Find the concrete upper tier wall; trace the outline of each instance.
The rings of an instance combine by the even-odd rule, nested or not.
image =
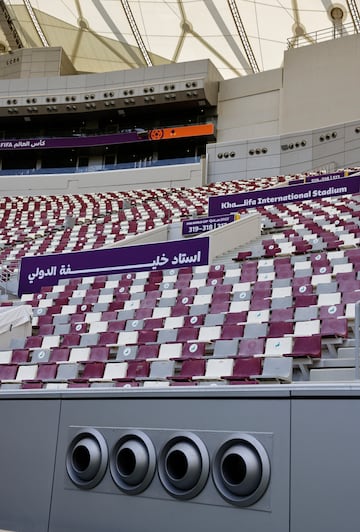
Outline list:
[[[218,143],[236,139],[244,140],[293,133],[299,131],[322,128],[334,124],[352,121],[360,118],[360,110],[358,104],[358,87],[360,80],[360,65],[358,61],[360,50],[360,35],[356,34],[333,40],[292,49],[284,52],[284,68],[220,82],[218,109]]]
[[[22,175],[0,176],[0,192],[4,195],[63,194],[70,193],[86,194],[99,191],[119,191],[175,187],[189,187],[198,186],[203,183],[204,177],[203,162],[199,163],[175,165],[171,166],[147,168],[76,173],[57,173],[37,175]]]
[[[245,139],[265,136],[278,135],[280,126],[279,121],[281,100],[282,70],[280,69],[254,75],[221,82],[219,92],[217,138],[220,143],[236,139]]]
[[[360,35],[354,35],[317,44],[289,50],[284,55],[284,72],[280,121],[280,133],[286,133],[306,129],[311,129],[328,126],[330,124],[352,121],[360,118],[359,100],[360,64],[358,59],[360,54]]]
[[[217,82],[219,74],[208,60],[102,74],[7,80],[0,80],[0,102],[5,101],[8,96],[31,95],[36,91],[51,95],[57,92],[102,90],[115,84],[125,86],[130,83],[160,82],[171,79],[183,81],[194,76],[212,84],[211,97],[214,98],[214,90],[220,87],[216,97],[218,104],[217,143],[208,145],[206,172],[200,164],[94,173],[62,174],[51,180],[48,176],[0,176],[0,191],[4,194],[87,192],[103,190],[127,190],[133,188],[150,188],[176,186],[194,186],[213,181],[287,174],[317,169],[333,170],[346,166],[360,165],[360,112],[357,87],[360,83],[360,65],[357,58],[360,51],[360,35],[354,35],[290,50],[284,54],[284,68],[235,79]]]
[[[69,61],[63,53],[61,48],[50,48],[45,50],[22,50],[0,57],[0,117],[14,114],[19,117],[29,116],[29,101],[37,116],[44,115],[59,116],[71,112],[72,116],[84,111],[89,118],[98,111],[112,109],[125,113],[131,108],[150,105],[146,97],[151,91],[154,106],[166,104],[170,106],[180,102],[196,102],[200,107],[206,102],[215,107],[217,103],[219,82],[222,78],[210,60],[201,60],[184,63],[163,65],[156,67],[143,68],[97,74],[89,74],[69,75],[76,73],[66,71],[67,75],[60,75],[69,65]],[[94,106],[89,106],[89,99]]]
[[[246,179],[273,175],[289,174],[317,169],[330,171],[346,166],[358,166],[360,162],[360,140],[359,136],[360,110],[358,103],[358,88],[360,81],[360,66],[357,58],[360,51],[360,35],[354,35],[289,50],[284,54],[284,65],[282,69],[261,73],[252,76],[220,82],[217,144],[208,145],[208,182],[241,178]]]
[[[0,55],[0,80],[26,79],[65,76],[71,76],[76,74],[76,70],[62,48],[60,47],[54,47],[50,48],[21,49],[13,51],[9,54]],[[24,81],[21,83],[24,85]]]
[[[359,121],[339,124],[313,130],[247,140],[240,140],[211,144],[207,146],[208,169],[207,178],[209,182],[223,181],[237,179],[252,179],[262,177],[299,173],[316,169],[331,172],[339,168],[359,166],[360,162],[360,119]]]
[[[316,44],[292,49],[285,52],[283,68],[228,80],[221,80],[221,76],[210,61],[204,60],[97,74],[61,75],[70,73],[67,58],[60,48],[21,50],[0,57],[0,109],[9,107],[7,101],[15,98],[20,112],[22,104],[26,112],[26,99],[36,97],[39,114],[43,98],[56,96],[58,106],[65,102],[66,95],[80,95],[89,91],[94,91],[94,101],[104,99],[101,91],[132,87],[141,87],[149,83],[154,85],[173,82],[176,91],[181,89],[181,81],[197,79],[212,105],[218,105],[218,123],[217,138],[218,142],[240,139],[247,139],[292,133],[299,131],[326,127],[332,124],[347,122],[360,118],[357,89],[360,79],[360,65],[357,59],[360,52],[360,35],[356,34]],[[27,75],[24,79],[18,79],[23,73]]]
[[[0,56],[0,94],[10,97],[14,94],[31,96],[34,89],[56,93],[62,88],[72,90],[95,90],[99,88],[112,88],[114,84],[127,85],[168,81],[191,79],[195,76],[203,78],[211,82],[220,80],[221,76],[211,62],[207,60],[201,60],[183,63],[165,64],[160,66],[99,73],[79,74],[74,76],[69,74],[75,74],[75,70],[65,71],[61,64],[67,60],[66,55],[61,48],[42,48],[28,50],[24,49]],[[28,75],[21,79],[21,72],[20,67],[23,63],[28,64],[25,70],[27,73],[30,69],[30,64],[44,63],[41,76]],[[56,80],[48,79],[55,76]],[[27,79],[40,77],[42,79]],[[53,68],[55,62],[57,67]]]

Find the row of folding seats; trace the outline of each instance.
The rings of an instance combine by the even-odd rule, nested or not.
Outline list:
[[[0,364],[0,379],[3,387],[9,384],[27,387],[40,387],[63,384],[74,386],[87,386],[91,383],[110,386],[130,383],[143,384],[150,382],[166,385],[196,381],[211,382],[218,381],[236,383],[246,382],[250,379],[260,380],[265,377],[263,369],[268,362],[268,357],[275,357],[276,364],[284,364],[281,360],[287,357],[321,357],[321,344],[319,336],[308,336],[303,338],[283,339],[283,345],[278,341],[255,339],[250,342],[244,339],[239,340],[237,347],[234,342],[222,341],[222,345],[218,344],[212,357],[195,356],[197,351],[193,348],[186,357],[169,356],[162,358],[148,359],[142,358],[116,360],[109,362],[104,360],[80,361],[70,358],[61,361],[26,364]],[[292,361],[288,361],[285,366],[292,371]],[[262,365],[261,352],[264,351],[265,361]],[[245,341],[250,344],[245,348]],[[254,350],[260,353],[253,355]],[[280,378],[277,373],[274,378]]]
[[[286,256],[291,254],[298,255],[314,252],[340,250],[358,246],[360,239],[360,226],[357,226],[356,231],[343,230],[315,232],[311,232],[295,237],[285,237],[280,234],[278,238],[266,239],[262,240],[256,247],[252,246],[251,249],[245,249],[234,258],[235,261],[240,261],[246,258],[277,257]]]
[[[274,342],[272,346],[277,345],[277,349],[275,351],[276,356],[282,355],[286,354],[286,351],[289,351],[289,342],[293,343],[294,337],[289,340],[289,338],[279,340],[281,339],[279,337],[275,338],[276,339],[271,340],[267,337],[268,342],[267,343],[267,348],[263,354],[266,352],[266,357],[271,353],[271,341]],[[323,335],[319,334],[319,320],[315,320],[315,315],[311,315],[314,321],[311,325],[304,319],[304,324],[306,329],[306,334],[309,335],[309,338],[314,339],[316,338],[321,340]],[[346,336],[347,327],[343,327],[346,325],[346,320],[340,319],[332,323],[328,321],[328,335],[333,334],[334,330],[338,330],[336,334]],[[288,335],[294,331],[288,328],[284,328],[282,333]],[[254,331],[254,336],[259,337],[260,334],[258,326]],[[133,353],[137,346],[130,345],[132,346],[128,346],[132,353]],[[173,352],[171,353],[172,357],[176,354],[173,350],[178,346],[172,345]],[[341,316],[341,310],[337,307],[336,312]],[[240,331],[238,326],[237,329],[236,334],[239,335]],[[297,333],[301,332],[300,331],[300,325],[297,325],[298,329]],[[320,344],[320,349],[316,352],[321,353],[321,341]],[[339,329],[334,328],[334,325],[339,326]],[[266,332],[266,335],[264,330],[264,336],[267,336],[269,332]],[[154,352],[152,352],[150,356],[154,356]],[[307,317],[304,313],[303,318]],[[212,336],[211,340],[214,341],[214,339]],[[195,337],[191,336],[191,340]],[[174,320],[172,324],[174,327]],[[170,320],[168,324],[170,326]],[[289,324],[292,326],[295,324]],[[340,330],[340,324],[342,326]],[[186,334],[186,330],[185,332],[182,334]],[[195,345],[194,343],[189,345]],[[214,334],[214,329],[212,331]],[[242,335],[244,332],[242,330]],[[134,340],[134,337],[131,338]],[[158,353],[155,354],[158,356]],[[96,321],[93,323],[97,323]],[[138,337],[136,340],[138,341]],[[308,333],[311,332],[311,334]],[[166,339],[169,340],[169,338]],[[127,349],[127,347],[124,348]],[[145,322],[146,324],[146,319]]]
[[[296,283],[294,278],[292,283],[285,286],[272,286],[271,282],[243,283],[237,285],[228,285],[234,291],[214,292],[202,294],[167,297],[167,291],[153,294],[157,297],[131,298],[132,297],[114,299],[111,295],[97,298],[96,302],[89,299],[77,304],[71,304],[67,298],[61,298],[52,303],[52,299],[40,300],[39,306],[34,305],[34,315],[44,324],[62,324],[78,322],[89,323],[93,322],[114,321],[114,317],[121,321],[151,318],[171,318],[209,314],[244,312],[244,321],[267,321],[272,310],[289,308],[314,307],[313,313],[320,316],[331,315],[340,316],[345,306],[355,304],[360,298],[360,279],[346,278],[338,282],[332,280],[328,274],[307,278],[300,278],[300,283]],[[125,329],[132,326],[124,324]],[[94,324],[92,332],[96,332]],[[45,320],[46,315],[51,318]]]
[[[279,336],[248,335],[233,335],[229,338],[221,338],[213,340],[187,340],[162,343],[133,343],[127,344],[95,345],[86,347],[74,346],[52,346],[42,347],[30,346],[26,348],[0,351],[0,364],[7,364],[26,363],[39,364],[53,362],[61,363],[66,362],[106,361],[147,360],[198,358],[228,358],[241,356],[245,357],[290,356],[317,357],[321,356],[323,336],[314,330],[303,336],[299,335],[304,332],[300,330],[298,335],[289,335],[279,331]]]
[[[61,314],[41,317],[33,323],[35,336],[33,338],[34,343],[40,341],[40,336],[52,336],[52,343],[63,337],[73,341],[81,336],[85,339],[113,337],[117,334],[125,337],[125,333],[130,337],[132,333],[136,332],[144,338],[154,338],[155,332],[159,341],[163,341],[168,338],[175,339],[175,335],[188,335],[193,337],[198,334],[197,329],[203,329],[202,335],[219,334],[209,331],[221,331],[222,335],[227,334],[232,334],[231,326],[238,325],[249,328],[263,323],[273,324],[280,320],[299,323],[298,328],[305,321],[316,321],[320,323],[333,319],[339,320],[342,316],[350,320],[355,320],[355,306],[359,298],[355,292],[348,292],[349,298],[353,302],[318,306],[313,298],[318,296],[298,295],[297,306],[288,303],[285,298],[259,300],[259,305],[253,302],[253,307],[258,306],[257,310],[247,310],[244,304],[250,302],[235,302],[236,307],[222,308],[217,307],[214,312],[204,312],[204,306],[198,307],[181,306],[181,310],[168,307],[157,307],[151,310],[143,317],[137,317],[136,311],[120,311],[88,312],[84,314]],[[189,309],[199,311],[190,314]],[[265,309],[264,301],[268,302]],[[138,330],[142,325],[144,330]]]
[[[207,191],[227,193],[246,188],[247,182],[240,185],[230,182],[219,185],[214,184],[210,187],[200,187],[192,189],[164,189],[161,193],[133,191],[129,193],[109,194],[78,195],[58,197],[46,196],[23,198],[19,197],[5,198],[0,205],[0,211],[3,215],[0,227],[0,240],[6,248],[2,253],[2,260],[17,261],[29,254],[87,250],[115,242],[129,233],[138,233],[175,219],[194,214],[205,214],[207,206]],[[62,228],[66,215],[70,210],[77,220],[75,227],[64,232]],[[277,178],[260,180],[251,184],[252,190],[277,183]],[[109,227],[105,226],[105,217],[114,209],[117,213]],[[124,201],[136,205],[130,208],[122,209]],[[147,208],[141,207],[145,200]],[[97,225],[92,222],[99,220]]]
[[[360,296],[355,296],[356,292],[348,292],[354,303],[338,303],[336,297],[339,293],[331,294],[309,295],[299,295],[295,300],[296,305],[287,303],[286,298],[279,296],[279,304],[276,299],[268,298],[261,298],[243,302],[235,302],[236,307],[216,307],[216,311],[196,313],[191,312],[195,307],[190,305],[181,307],[182,312],[174,312],[170,315],[174,307],[157,307],[164,310],[162,316],[153,317],[155,309],[150,309],[150,317],[136,318],[136,315],[129,317],[126,311],[111,312],[89,312],[82,314],[75,314],[55,315],[52,322],[51,316],[40,317],[34,326],[38,335],[72,336],[74,338],[85,335],[89,336],[104,333],[136,332],[144,336],[151,333],[162,340],[166,338],[165,334],[173,339],[179,335],[195,335],[200,327],[205,329],[215,326],[222,329],[223,335],[230,325],[266,323],[275,324],[280,320],[296,323],[308,320],[324,321],[330,319],[339,319],[351,311],[350,305],[354,305]],[[320,300],[320,296],[329,296],[329,300]]]
[[[48,220],[49,225],[53,225],[52,232],[45,238],[37,233],[37,227],[31,228],[30,222],[34,221],[36,200],[32,205],[22,203],[24,209],[19,219],[9,219],[10,227],[6,227],[7,236],[13,230],[13,242],[19,241],[19,231],[15,228],[19,222],[25,236],[34,228],[32,243],[26,242],[24,246],[13,246],[13,250],[3,257],[12,260],[18,260],[26,254],[68,251],[91,249],[113,242],[124,237],[126,232],[140,232],[151,227],[152,222],[147,225],[147,217],[159,216],[156,223],[162,223],[161,213],[154,211],[153,216],[149,215],[149,209],[142,208],[138,205],[135,209],[127,209],[129,219],[126,227],[122,228],[115,222],[112,229],[105,228],[105,223],[98,225],[98,229],[94,232],[92,221],[94,216],[101,215],[103,220],[107,213],[101,213],[101,209],[97,204],[95,197],[89,195],[87,211],[79,210],[79,214],[83,214],[85,225],[77,226],[67,234],[68,238],[58,243],[53,231],[56,227],[52,224],[52,220]],[[200,203],[196,208],[197,214],[204,214],[206,206],[203,193],[200,197],[194,195]],[[56,224],[63,223],[63,217],[68,209],[63,208],[60,212],[56,210]],[[174,201],[169,203],[165,209],[169,217],[175,217]],[[187,205],[183,205],[177,214],[181,216],[191,213],[185,210],[191,207],[192,198]],[[64,206],[73,208],[76,215],[77,203],[68,199]],[[167,195],[167,199],[177,193],[176,189]],[[204,192],[204,188],[200,188],[196,193]],[[130,227],[131,219],[135,223],[134,227]],[[106,203],[101,206],[108,208],[110,204]],[[122,235],[114,239],[112,234]],[[86,202],[82,201],[81,208],[83,209]],[[262,186],[273,184],[264,182]],[[51,219],[51,212],[50,208],[48,212]],[[227,192],[233,187],[228,186]],[[145,219],[142,223],[139,218]],[[183,190],[182,195],[187,194]],[[124,233],[121,234],[123,228]]]
[[[269,359],[281,360],[289,357],[293,361],[299,356],[301,360],[321,357],[321,338],[315,335],[305,337],[273,339],[265,340],[264,353],[246,356],[236,354],[226,357],[222,351],[221,356],[187,357],[176,357],[176,345],[174,351],[169,344],[166,351],[167,356],[163,358],[159,357],[146,359],[139,358],[104,361],[78,361],[70,358],[66,361],[57,362],[0,364],[0,375],[1,387],[11,381],[18,383],[40,381],[44,383],[68,383],[72,380],[78,380],[82,381],[91,379],[105,385],[112,385],[119,380],[128,381],[132,380],[143,381],[148,379],[158,381],[164,378],[171,381],[193,381],[207,374],[207,380],[243,381],[250,378],[261,377],[262,370]],[[242,366],[249,362],[252,368],[256,365],[258,369],[245,374]],[[158,375],[159,368],[167,368],[167,374]],[[232,351],[231,346],[222,346],[221,351],[225,350]],[[259,344],[259,339],[253,339],[254,344]],[[187,344],[188,348],[199,344]],[[193,369],[201,367],[201,371]]]
[[[123,205],[124,200],[137,206],[126,210],[127,214],[125,218],[129,221],[163,216],[164,212],[171,213],[174,217],[177,205],[179,209],[178,215],[188,214],[193,205],[198,214],[203,214],[207,204],[206,192],[215,193],[229,193],[244,190],[254,190],[275,184],[279,181],[278,177],[268,179],[258,180],[250,183],[226,182],[220,185],[214,184],[210,187],[197,187],[193,189],[184,189],[180,191],[175,189],[143,193],[136,191],[116,195],[96,194],[82,196],[78,195],[58,197],[46,196],[23,198],[17,197],[5,199],[0,206],[3,210],[4,215],[1,227],[12,228],[18,226],[22,226],[24,230],[29,230],[34,220],[44,225],[44,219],[48,225],[53,226],[53,215],[57,224],[62,223],[66,215],[70,211],[78,218],[91,221],[98,216],[104,216],[110,211],[118,211],[120,220],[124,212]],[[150,204],[153,200],[155,208],[155,201],[159,203],[160,199],[160,206],[152,212]],[[147,209],[140,206],[147,200]],[[161,199],[165,204],[161,204]],[[140,214],[137,209],[141,210]]]
[[[210,326],[188,327],[173,329],[118,331],[114,331],[109,324],[118,322],[104,322],[106,330],[99,332],[54,334],[29,336],[24,343],[24,347],[39,348],[48,348],[64,346],[74,346],[78,345],[84,347],[95,345],[124,345],[140,343],[160,343],[166,341],[203,341],[207,342],[216,340],[220,338],[227,339],[243,336],[247,338],[288,335],[303,336],[310,334],[317,334],[343,336],[348,336],[347,317],[327,317],[320,319],[311,319],[285,322],[269,321],[268,312],[256,311],[258,321],[250,319],[246,322],[235,324],[223,324]],[[99,326],[92,330],[100,330]]]
[[[225,366],[230,374],[240,358],[244,359],[243,353],[239,353],[241,340],[252,342],[253,350],[247,358],[261,363],[261,357],[281,359],[288,357],[321,356],[325,322],[332,333],[334,326],[325,316],[319,316],[323,309],[335,307],[336,326],[347,325],[343,316],[344,304],[341,299],[334,305],[325,305],[339,288],[340,281],[350,283],[349,274],[357,274],[356,258],[344,255],[321,265],[311,261],[311,276],[304,284],[304,272],[310,273],[309,264],[298,266],[301,261],[289,261],[279,276],[280,262],[257,261],[248,266],[236,269],[219,267],[190,269],[185,272],[150,275],[133,275],[126,278],[97,280],[89,278],[63,284],[63,291],[43,290],[39,299],[32,298],[31,302],[40,311],[34,321],[35,325],[55,327],[44,334],[34,336],[32,348],[27,345],[27,358],[19,366],[15,376],[16,383],[42,381],[37,372],[48,364],[57,364],[55,384],[88,385],[91,379],[98,379],[98,384],[105,384],[105,371],[115,370],[115,364],[126,363],[126,372],[111,380],[120,386],[122,378],[136,384],[148,382],[152,366],[154,378],[158,364],[167,362],[173,366],[166,382],[188,382],[183,365],[200,357],[203,369],[190,375],[191,382],[226,377]],[[307,309],[311,309],[311,319],[288,319],[284,327],[276,333],[275,318],[276,311],[291,310],[300,314],[293,299],[301,296]],[[149,372],[143,376],[127,374],[132,356],[135,363],[145,362]],[[243,321],[232,324],[225,323],[226,312],[230,316],[241,312]],[[19,361],[26,354],[13,350],[7,364],[11,365],[13,357]],[[161,327],[145,327],[149,320],[164,320]],[[251,300],[266,301],[265,308],[252,308]],[[50,363],[50,357],[62,350],[63,359]],[[77,331],[75,347],[70,330],[73,325],[82,329]],[[107,330],[112,322],[119,326],[119,319],[125,329]],[[296,278],[300,283],[298,296],[293,290]],[[105,352],[95,354],[94,348],[107,348],[105,361]],[[260,297],[255,298],[256,291],[264,288],[264,280],[267,284]],[[66,336],[70,347],[59,347]],[[177,323],[172,318],[182,318],[182,326],[174,327]],[[254,342],[263,340],[262,348],[258,345],[254,353]],[[192,205],[190,199],[182,204],[181,209]],[[203,324],[190,321],[201,316]],[[216,295],[216,287],[227,287]],[[74,370],[64,379],[62,372]],[[189,325],[184,327],[184,318],[189,318]],[[48,363],[43,359],[44,353],[48,353]],[[300,350],[300,346],[307,346],[306,352]],[[303,286],[310,294],[301,293]],[[269,304],[271,299],[282,303]],[[66,359],[64,354],[66,349],[70,355]],[[90,373],[97,369],[99,374]],[[120,285],[126,280],[128,284]]]
[[[44,360],[46,351],[58,352],[67,347],[71,348],[71,359],[83,360],[95,356],[93,348],[101,346],[111,346],[112,350],[107,352],[106,357],[120,357],[139,356],[148,358],[184,356],[184,349],[188,348],[190,353],[195,349],[207,347],[207,353],[210,354],[212,344],[212,357],[216,352],[217,341],[221,341],[245,339],[251,340],[266,339],[266,349],[256,354],[267,356],[274,354],[278,356],[292,353],[292,344],[296,342],[298,337],[310,336],[327,342],[329,337],[346,338],[348,329],[346,318],[329,318],[325,315],[324,319],[307,319],[296,321],[291,320],[279,322],[280,312],[276,313],[278,319],[271,321],[266,313],[256,322],[246,322],[247,316],[243,313],[219,314],[215,318],[223,317],[221,325],[206,326],[207,315],[200,321],[206,325],[195,327],[197,319],[188,321],[188,327],[184,327],[184,321],[178,318],[168,319],[161,323],[150,320],[146,328],[147,319],[142,322],[136,320],[122,323],[118,321],[105,323],[107,327],[112,323],[121,331],[88,332],[59,335],[54,335],[52,328],[49,335],[39,335],[30,337],[22,347],[33,350],[39,361]],[[18,361],[27,352],[27,358],[23,361],[29,362],[29,353],[25,350],[15,350],[11,356],[16,356]],[[75,323],[82,331],[83,323]],[[99,322],[95,320],[91,322],[97,327]],[[276,350],[271,352],[271,346],[276,346]],[[280,318],[285,319],[284,312]],[[130,330],[122,330],[127,326]]]
[[[123,209],[123,202],[144,204],[144,202],[167,200],[170,207],[174,207],[176,202],[183,207],[192,205],[196,201],[201,206],[206,205],[206,193],[215,194],[254,190],[265,188],[286,180],[282,175],[244,182],[239,181],[218,183],[214,183],[207,187],[196,187],[188,189],[161,189],[154,191],[136,191],[117,193],[97,193],[84,195],[62,196],[37,196],[4,198],[0,206],[8,216],[14,216],[14,220],[40,218],[45,218],[45,213],[56,212],[59,219],[59,214],[65,214],[70,210],[77,216],[92,218],[100,214],[105,214],[110,211]],[[129,214],[137,215],[129,209]]]
[[[249,285],[247,293],[244,289],[239,293],[239,301],[227,301],[227,293],[221,294],[219,306],[215,305],[215,299],[213,295],[211,301],[215,306],[215,310],[207,303],[195,306],[182,303],[178,308],[172,301],[161,300],[166,305],[160,308],[156,307],[155,301],[151,299],[149,308],[145,307],[149,312],[143,315],[144,318],[161,319],[167,319],[167,323],[158,328],[166,329],[170,328],[175,329],[177,324],[174,316],[166,318],[170,314],[178,314],[178,325],[184,327],[184,316],[190,318],[184,329],[183,335],[187,332],[186,328],[195,324],[192,318],[196,318],[210,311],[205,326],[214,325],[221,328],[223,333],[221,318],[228,310],[231,317],[236,311],[242,313],[241,322],[249,325],[246,332],[252,327],[252,323],[260,323],[274,321],[277,311],[295,308],[291,318],[300,321],[317,320],[316,332],[324,332],[318,327],[320,321],[328,322],[327,318],[340,318],[344,316],[350,319],[354,319],[355,304],[358,299],[357,290],[354,290],[353,279],[342,279],[346,284],[347,289],[344,293],[331,291],[338,288],[331,285],[331,281],[323,274],[320,278],[328,282],[316,284],[316,294],[311,284],[305,283],[298,286],[292,280],[293,286],[283,287],[277,287],[276,291],[265,285],[259,293],[259,297],[255,297],[254,286]],[[94,307],[85,315],[80,314],[73,314],[69,320],[73,320],[71,325],[90,322],[86,332],[93,334],[106,332],[109,326],[105,321],[114,321],[115,316],[107,314],[114,311],[105,310],[101,313],[94,313]],[[134,328],[133,322],[139,322],[137,312],[141,307],[136,302],[133,309],[124,310],[124,314],[130,311],[131,315],[124,316],[120,310],[116,316],[118,329],[129,329]],[[337,336],[346,337],[346,320],[339,320],[334,323],[333,333]],[[67,333],[66,322],[62,319],[58,324],[57,333]],[[171,339],[165,330],[162,336],[158,332],[158,337],[162,341]],[[60,310],[69,312],[68,317],[74,309],[64,306]],[[266,334],[275,335],[269,327]],[[172,330],[172,341],[177,340]],[[191,295],[187,303],[194,302]],[[191,332],[191,339],[195,339],[194,332]],[[287,335],[292,332],[287,328]],[[348,272],[342,272],[346,277]],[[54,314],[54,319],[60,317]],[[53,311],[57,307],[50,307]],[[321,287],[327,288],[324,292]],[[241,284],[241,289],[246,288]],[[125,323],[127,318],[130,323]],[[225,334],[230,334],[227,329]],[[291,291],[291,295],[285,291]]]
[[[139,386],[151,382],[166,385],[188,382],[192,383],[201,381],[212,382],[246,382],[252,379],[259,380],[262,376],[262,362],[259,357],[233,356],[224,358],[202,358],[166,359],[115,361],[110,362],[98,361],[80,363],[76,362],[32,364],[0,364],[0,374],[1,388],[16,387],[47,387],[51,385],[67,384],[73,386],[89,385],[91,382],[108,386],[131,383],[136,382]]]
[[[309,260],[297,261],[293,264],[285,263],[280,264],[272,263],[268,260],[248,263],[237,269],[228,269],[224,272],[216,272],[216,276],[202,274],[198,278],[195,273],[191,274],[166,276],[147,282],[146,278],[131,278],[127,281],[105,281],[96,286],[105,288],[85,288],[85,285],[61,286],[47,293],[45,288],[43,293],[33,296],[24,295],[23,301],[31,301],[34,306],[38,303],[43,306],[50,305],[50,302],[39,302],[43,297],[51,298],[55,304],[57,296],[61,298],[74,296],[80,299],[84,296],[93,297],[93,302],[97,302],[97,297],[113,295],[114,298],[122,298],[126,301],[132,297],[140,299],[140,291],[151,292],[158,291],[160,295],[174,297],[185,293],[184,289],[193,289],[188,297],[212,293],[212,291],[235,292],[243,291],[246,282],[254,286],[260,285],[263,280],[271,282],[273,287],[282,288],[292,283],[292,277],[298,278],[295,282],[318,286],[328,284],[335,276],[335,281],[344,282],[351,279],[355,281],[358,274],[358,262],[355,258],[348,260],[345,256],[343,259],[336,259],[339,263],[331,264],[332,260],[326,262]],[[165,278],[171,280],[165,282]],[[222,287],[220,283],[227,285]]]

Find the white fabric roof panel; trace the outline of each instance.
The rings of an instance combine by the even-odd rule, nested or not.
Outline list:
[[[127,69],[172,62],[180,62],[210,58],[225,79],[253,73],[251,54],[260,71],[281,67],[288,38],[296,44],[298,36],[332,27],[331,10],[335,7],[340,7],[346,32],[348,23],[352,23],[351,7],[357,11],[359,0],[336,2],[329,0],[50,0],[5,0],[5,4],[25,47],[44,46],[62,46],[78,71],[85,72],[96,72]],[[240,26],[235,24],[232,6],[240,19]],[[39,27],[45,39],[39,34]]]

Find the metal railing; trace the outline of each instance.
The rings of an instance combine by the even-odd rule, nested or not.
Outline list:
[[[353,23],[351,22],[346,24],[334,24],[332,27],[298,35],[294,35],[293,37],[287,39],[287,45],[288,49],[295,48],[307,45],[314,44],[347,36],[352,35],[358,33]]]

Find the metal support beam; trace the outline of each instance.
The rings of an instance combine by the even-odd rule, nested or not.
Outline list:
[[[31,4],[30,0],[23,0],[28,13],[30,18],[39,37],[44,47],[49,47],[49,44],[42,29],[34,11]]]
[[[360,33],[360,16],[356,0],[347,0],[347,4],[351,15],[356,33]]]
[[[121,0],[121,3],[127,18],[132,31],[138,46],[147,66],[152,66],[153,64],[151,59],[148,53],[140,33],[131,9],[127,0]]]
[[[257,73],[261,71],[260,70],[250,43],[244,26],[235,0],[228,0],[228,4],[236,26],[239,35],[243,46],[245,51],[246,56],[253,73]]]
[[[13,20],[5,4],[4,0],[0,0],[0,26],[3,31],[8,42],[9,46],[11,50],[20,49],[24,47],[22,40],[13,22]]]

